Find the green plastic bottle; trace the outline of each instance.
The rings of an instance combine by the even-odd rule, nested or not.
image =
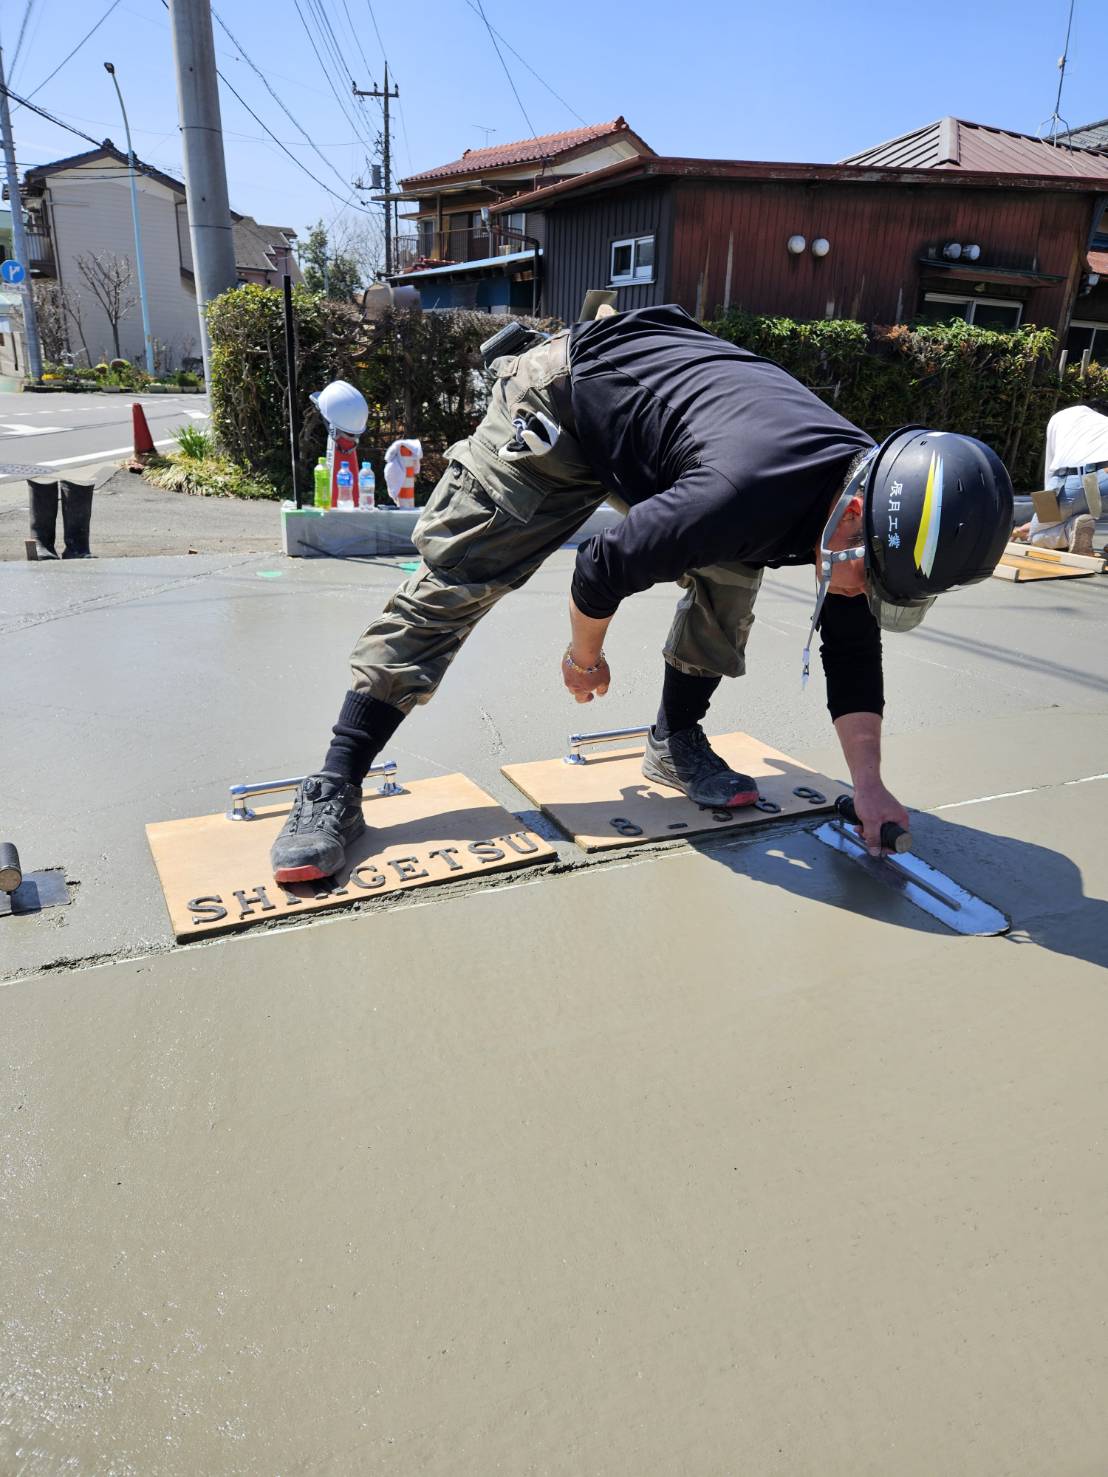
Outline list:
[[[314,471],[314,500],[316,508],[329,508],[331,503],[329,471],[325,456],[320,456]]]

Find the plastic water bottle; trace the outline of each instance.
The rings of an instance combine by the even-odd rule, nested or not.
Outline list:
[[[364,461],[360,469],[358,482],[359,494],[359,506],[362,511],[375,511],[375,476],[372,465],[368,461]]]
[[[328,508],[330,504],[329,472],[325,456],[320,456],[314,471],[314,503],[317,508]]]
[[[337,476],[337,508],[341,510],[353,511],[353,476],[348,463],[344,462]]]

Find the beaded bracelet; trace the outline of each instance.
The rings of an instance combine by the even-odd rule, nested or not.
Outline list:
[[[584,667],[575,662],[572,656],[572,646],[568,646],[563,659],[563,665],[567,666],[579,675],[593,675],[605,665],[605,656],[602,649],[596,664],[588,667]]]

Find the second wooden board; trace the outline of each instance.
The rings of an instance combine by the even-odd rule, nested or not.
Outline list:
[[[1027,582],[1071,578],[1086,578],[1093,574],[1093,570],[1072,567],[1033,559],[1004,556],[993,571],[993,577],[1005,579],[1014,582]]]
[[[730,831],[772,820],[831,809],[836,797],[850,789],[745,733],[734,733],[711,738],[712,747],[734,770],[754,778],[767,808],[748,807],[732,810],[703,810],[678,791],[646,781],[641,772],[643,746],[592,755],[582,764],[567,763],[564,758],[503,766],[502,773],[586,851],[664,840],[710,831]]]

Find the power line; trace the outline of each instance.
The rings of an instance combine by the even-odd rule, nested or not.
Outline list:
[[[217,67],[217,76],[261,128],[271,141],[276,144],[289,159],[320,188],[334,199],[342,199],[337,193],[322,181],[280,141],[268,126]],[[373,213],[363,207],[355,206],[360,212],[368,215]],[[353,193],[350,198],[342,203],[349,207],[354,199]],[[163,6],[168,10],[168,0],[162,0]]]
[[[326,165],[345,187],[348,183],[321,151],[273,88],[264,74],[245,51],[241,44],[231,32],[225,21],[213,7],[212,14],[228,37],[241,54],[242,58],[255,73],[290,121],[325,165]]]
[[[63,68],[99,28],[119,4],[121,0],[112,0],[112,2],[98,20],[77,44],[53,70],[29,95],[33,98]]]
[[[582,124],[586,124],[586,120],[578,113],[571,106],[506,40],[501,33],[490,27],[494,35],[503,43],[505,47],[536,79],[549,92]],[[489,24],[483,12],[473,0],[465,0],[466,5]]]
[[[35,0],[27,0],[10,69],[9,75],[13,75],[17,67],[29,20],[35,4]]]
[[[497,56],[502,66],[518,105],[530,131],[531,137],[537,137],[536,131],[525,109],[506,62],[501,51],[494,32],[485,13],[482,0],[477,0],[477,7],[479,15],[484,23]]]
[[[371,69],[367,59],[348,7],[347,0],[341,0],[344,12],[346,15],[350,31],[353,36],[363,63],[366,69],[367,74],[371,74]]]
[[[324,61],[300,4],[300,0],[292,0],[314,54],[330,90],[336,101],[342,114],[366,148],[371,146],[361,133],[356,123],[347,110],[342,98],[335,87],[328,63]],[[323,47],[326,51],[326,42]]]
[[[101,141],[95,139],[86,133],[67,124],[40,106],[15,93],[5,85],[4,90],[9,99],[21,105],[55,125],[81,138],[94,145],[98,150],[101,146]]]

